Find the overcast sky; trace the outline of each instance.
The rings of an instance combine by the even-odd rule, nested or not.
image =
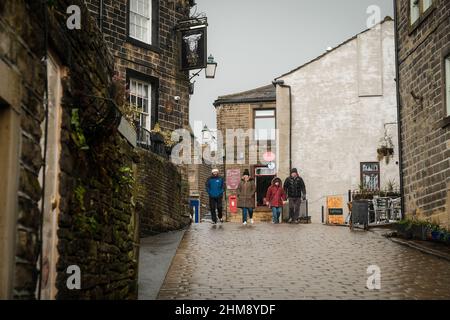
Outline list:
[[[205,79],[203,71],[199,77],[195,77],[195,92],[190,101],[190,124],[194,129],[194,121],[201,121],[212,129],[216,128],[216,117],[213,102],[218,96],[240,92],[269,84],[274,78],[299,66],[325,52],[327,47],[333,47],[367,28],[366,24],[369,16],[366,12],[368,7],[372,5],[380,6],[382,19],[388,15],[393,17],[393,0],[247,0],[196,0],[198,12],[204,12],[208,19],[208,55],[212,53],[218,63],[216,79]]]

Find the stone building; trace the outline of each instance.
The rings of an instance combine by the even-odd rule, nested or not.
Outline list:
[[[150,123],[155,123],[158,118],[162,128],[170,129],[183,126],[188,118],[186,106],[188,98],[187,75],[178,84],[169,73],[176,69],[177,41],[166,30],[188,14],[189,2],[160,1],[153,12],[164,26],[156,30],[162,50],[153,56],[145,56],[138,47],[135,54],[119,59],[116,55],[134,48],[123,42],[114,44],[100,26],[114,34],[114,29],[126,28],[125,19],[98,25],[86,5],[86,1],[77,0],[48,2],[22,0],[16,1],[8,0],[0,2],[0,172],[2,179],[0,202],[0,298],[35,299],[132,299],[137,297],[137,281],[140,221],[150,227],[151,231],[163,231],[177,229],[189,223],[186,201],[188,193],[178,169],[164,158],[152,153],[153,147],[145,149],[134,129],[126,119],[127,95],[140,114],[141,125],[146,122],[145,106],[156,105]],[[81,30],[68,28],[68,7],[80,10]],[[70,289],[66,280],[76,269],[80,271],[81,288]],[[126,77],[133,88],[125,96],[121,79]],[[169,103],[175,94],[181,97],[180,105]],[[151,206],[152,216],[141,217],[140,213]],[[107,17],[118,17],[118,10],[105,12]],[[124,2],[120,8],[122,14],[128,14]],[[147,78],[138,72],[146,72],[157,79]]]
[[[321,222],[321,208],[326,206],[326,196],[340,196],[345,204],[348,198],[348,191],[361,188],[376,190],[389,188],[389,182],[394,182],[398,188],[399,180],[396,95],[395,76],[394,22],[388,16],[384,21],[346,41],[313,60],[277,78],[277,125],[280,129],[277,162],[279,175],[284,178],[289,175],[289,167],[296,167],[305,181],[307,192],[309,214],[314,222]],[[393,156],[379,161],[377,151],[385,142],[385,137],[390,139],[389,147],[393,150]]]
[[[190,9],[193,2],[186,0],[147,0],[143,1],[133,0],[86,0],[87,5],[114,57],[116,75],[121,86],[127,90],[129,99],[128,103],[135,112],[130,118],[137,123],[137,143],[142,149],[138,151],[142,164],[137,167],[138,182],[141,190],[148,190],[149,196],[145,193],[139,198],[138,212],[141,218],[141,232],[158,232],[178,229],[187,223],[185,219],[180,220],[172,216],[178,214],[179,210],[167,210],[167,200],[177,207],[180,202],[184,211],[188,211],[188,190],[183,189],[184,195],[170,194],[166,196],[181,200],[179,202],[163,199],[153,192],[152,185],[159,185],[165,190],[170,191],[171,186],[175,183],[172,170],[163,170],[164,174],[154,174],[147,165],[149,156],[145,149],[154,149],[156,135],[151,132],[157,125],[166,134],[176,129],[189,127],[189,75],[187,71],[180,71],[180,37],[175,28],[179,21],[189,19]],[[187,183],[187,168],[179,166],[183,186]],[[171,164],[156,162],[157,166],[174,168]],[[159,204],[163,204],[163,208],[159,208]],[[158,178],[157,183],[153,178]],[[164,214],[160,214],[162,209]]]
[[[401,128],[402,179],[404,192],[404,204],[407,217],[435,222],[448,229],[450,228],[450,73],[450,2],[446,0],[397,0],[396,5],[396,25],[398,44],[397,56],[398,70],[399,109]]]
[[[257,188],[255,217],[255,221],[271,221],[271,212],[264,204],[263,199],[272,179],[276,174],[276,170],[268,168],[269,161],[265,161],[263,155],[266,151],[276,153],[274,132],[271,130],[276,129],[276,103],[275,88],[273,84],[244,92],[222,96],[213,103],[216,109],[217,129],[223,135],[225,161],[220,172],[227,178],[227,173],[235,171],[239,178],[247,168],[255,179]],[[237,146],[237,141],[234,137],[235,145],[234,151],[227,141],[227,129],[243,131],[236,133],[236,137],[246,135],[244,150],[240,150]],[[225,200],[230,221],[240,221],[240,215],[231,213],[228,197],[236,195],[236,190],[228,183]],[[256,147],[256,153],[252,152],[251,145]]]
[[[297,167],[306,184],[308,203],[304,209],[314,222],[321,222],[321,206],[326,207],[326,196],[340,196],[345,204],[349,190],[368,189],[376,190],[399,187],[398,145],[395,76],[394,22],[387,17],[382,23],[357,35],[313,60],[277,78],[274,84],[242,93],[220,97],[214,103],[217,113],[217,126],[225,136],[225,129],[277,129],[276,133],[264,135],[271,135],[272,145],[268,150],[276,154],[275,160],[266,159],[259,153],[258,159],[251,159],[247,142],[246,154],[236,152],[237,160],[246,159],[242,165],[225,165],[226,170],[236,168],[242,170],[250,167],[252,174],[256,174],[257,190],[257,204],[262,205],[263,194],[272,178],[276,175],[283,179],[288,178],[291,167]],[[379,160],[377,151],[387,138],[394,153],[386,159]]]
[[[141,127],[146,131],[153,129],[156,123],[160,123],[161,128],[171,130],[189,126],[189,84],[188,73],[180,70],[180,53],[179,36],[175,29],[178,21],[188,19],[192,1],[186,0],[86,0],[90,12],[95,19],[107,42],[115,59],[115,71],[129,91],[130,104],[134,106],[139,114],[138,120]],[[180,97],[179,101],[174,99]]]

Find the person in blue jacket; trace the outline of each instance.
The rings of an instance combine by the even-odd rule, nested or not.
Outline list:
[[[207,179],[206,184],[206,189],[208,193],[210,202],[210,207],[213,224],[217,224],[216,208],[218,212],[218,218],[221,223],[223,223],[223,212],[222,214],[223,209],[222,205],[224,190],[224,179],[219,176],[219,169],[212,169],[212,176]]]

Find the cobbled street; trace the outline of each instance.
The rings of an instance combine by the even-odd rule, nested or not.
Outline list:
[[[450,299],[450,262],[394,243],[377,232],[351,231],[347,228],[319,225],[257,224],[245,227],[239,224],[228,223],[214,227],[208,223],[192,225],[183,238],[159,294],[157,299],[272,299],[276,300],[287,299]],[[368,278],[367,269],[371,265],[378,265],[381,270],[381,290],[370,290],[365,286]]]

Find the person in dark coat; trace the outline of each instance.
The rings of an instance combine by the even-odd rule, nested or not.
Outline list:
[[[238,207],[242,209],[243,219],[243,224],[247,226],[247,213],[250,218],[250,223],[252,224],[254,223],[253,216],[253,210],[255,207],[255,198],[256,186],[253,178],[250,177],[249,170],[246,169],[243,174],[243,176],[237,190],[237,203]]]
[[[280,220],[281,211],[284,203],[287,199],[286,194],[282,186],[282,182],[280,178],[276,177],[272,180],[271,186],[268,189],[266,195],[267,206],[272,209],[272,223],[278,224]]]
[[[291,171],[291,175],[285,181],[283,187],[287,195],[289,202],[289,223],[294,222],[299,222],[301,201],[306,199],[306,190],[305,185],[303,179],[299,176],[298,171],[295,167]]]
[[[210,202],[210,207],[212,220],[213,224],[217,224],[216,208],[218,212],[219,222],[223,223],[223,208],[222,204],[224,191],[224,179],[219,176],[219,169],[212,169],[212,176],[207,179],[206,184],[206,189],[209,196]]]

